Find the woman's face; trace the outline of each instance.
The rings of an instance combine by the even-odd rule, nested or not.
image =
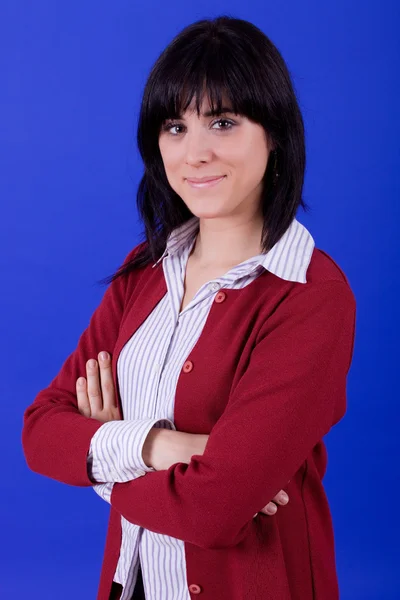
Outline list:
[[[182,199],[193,214],[201,218],[206,218],[241,214],[252,216],[259,212],[262,183],[270,150],[266,133],[262,126],[251,121],[246,117],[229,112],[225,112],[217,116],[209,116],[205,114],[210,108],[207,98],[203,103],[199,118],[192,102],[181,119],[164,121],[159,136],[159,147],[169,184]],[[193,187],[187,179],[218,177],[223,177],[211,186],[203,187]],[[229,108],[229,103],[223,106]]]

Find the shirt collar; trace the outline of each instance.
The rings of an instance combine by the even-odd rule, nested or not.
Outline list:
[[[249,270],[261,266],[275,275],[285,280],[306,283],[306,274],[315,245],[314,240],[309,231],[295,218],[279,241],[266,253],[259,254],[244,262],[239,270],[242,277],[244,269]],[[183,224],[174,229],[168,237],[165,250],[162,256],[153,265],[153,269],[167,255],[172,255],[191,243],[199,228],[199,218],[194,216]]]

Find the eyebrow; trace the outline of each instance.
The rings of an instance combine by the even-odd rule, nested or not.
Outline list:
[[[232,107],[222,107],[220,111],[215,110],[215,111],[210,110],[203,113],[205,117],[215,116],[216,115],[226,113],[232,113],[234,112]]]
[[[215,116],[227,113],[230,113],[235,114],[233,108],[234,107],[222,107],[220,111],[216,110],[210,110],[203,113],[203,117],[208,117]],[[181,116],[177,117],[180,118],[184,118]]]

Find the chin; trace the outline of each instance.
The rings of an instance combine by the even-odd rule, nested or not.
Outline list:
[[[203,219],[221,218],[225,218],[229,216],[229,212],[220,208],[214,207],[209,208],[204,207],[204,211],[198,204],[196,206],[192,206],[191,204],[187,204],[190,211],[197,217]]]

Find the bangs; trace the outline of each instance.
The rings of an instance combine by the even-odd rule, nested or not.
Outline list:
[[[194,107],[199,117],[205,94],[210,106],[211,116],[220,114],[228,108],[233,113],[246,116],[256,121],[260,121],[263,109],[257,99],[263,97],[265,102],[265,84],[248,68],[249,61],[244,69],[243,55],[240,62],[240,48],[235,51],[211,39],[207,45],[201,42],[195,47],[181,49],[177,48],[163,56],[152,79],[151,94],[146,98],[144,119],[148,123],[152,123],[152,128],[159,128],[166,119],[179,119],[194,101]],[[264,86],[264,94],[260,91]]]

